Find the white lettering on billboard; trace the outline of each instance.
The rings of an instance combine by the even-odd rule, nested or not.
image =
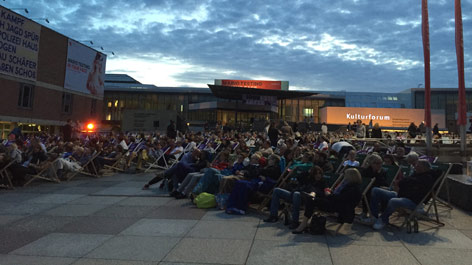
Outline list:
[[[65,88],[92,95],[103,96],[104,90],[104,83],[106,63],[106,55],[70,39],[68,41],[68,47],[66,67],[65,80],[64,86]]]
[[[348,113],[346,115],[346,119],[351,120],[389,120],[391,119],[390,116],[386,115],[382,115],[366,114],[360,114],[354,113],[356,114]]]
[[[41,26],[34,22],[30,21],[19,15],[0,6],[0,73],[33,81],[36,81],[37,77],[37,64]]]

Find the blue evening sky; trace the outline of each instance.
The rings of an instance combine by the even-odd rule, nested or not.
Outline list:
[[[107,73],[126,73],[140,81],[158,86],[189,86],[204,87],[215,79],[242,79],[289,80],[291,89],[397,92],[424,83],[421,31],[421,0],[394,0],[390,1],[370,0],[281,0],[261,1],[239,0],[15,0],[0,1],[7,8],[28,7],[30,18],[48,18],[51,23],[39,22],[75,40],[93,40],[96,46],[103,46],[108,52]],[[431,52],[432,87],[457,87],[457,74],[454,38],[454,0],[429,0]],[[466,78],[466,87],[472,87],[472,58],[471,54],[472,28],[472,0],[462,0]]]

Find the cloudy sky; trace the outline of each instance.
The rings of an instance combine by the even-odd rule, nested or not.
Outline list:
[[[75,40],[93,40],[96,46],[102,46],[108,51],[114,51],[116,56],[108,55],[107,73],[127,73],[143,83],[150,83],[159,86],[189,86],[204,87],[215,79],[240,79],[289,80],[291,89],[397,92],[424,83],[421,32],[421,0],[380,1],[376,0],[269,0],[262,1],[238,0],[22,0],[0,2],[7,7],[28,7],[30,18],[47,17],[51,23],[45,25]],[[457,87],[457,73],[454,40],[454,0],[429,0],[432,71],[432,87]],[[472,0],[462,0],[466,78],[466,87],[472,87]]]

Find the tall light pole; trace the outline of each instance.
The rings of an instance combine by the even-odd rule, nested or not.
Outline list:
[[[42,20],[49,24],[50,22],[48,18],[29,18],[32,20]]]
[[[27,8],[17,7],[19,8],[10,8],[10,10],[19,10],[24,11],[27,15],[29,12]]]

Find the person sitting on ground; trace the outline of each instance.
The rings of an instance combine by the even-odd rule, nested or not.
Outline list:
[[[280,198],[292,204],[289,226],[290,229],[296,229],[299,225],[299,214],[300,208],[305,202],[309,194],[316,194],[319,196],[329,195],[329,191],[326,190],[327,186],[323,177],[323,172],[321,168],[317,166],[313,166],[308,174],[302,174],[298,176],[295,181],[288,184],[294,183],[292,185],[288,185],[288,189],[275,188],[272,194],[270,209],[270,218],[263,220],[270,223],[278,221],[278,212],[280,205]]]
[[[187,174],[187,175],[176,190],[176,193],[172,194],[176,199],[182,199],[187,197],[200,179],[205,173],[207,169],[211,166],[209,160],[210,153],[203,151],[200,154],[200,158],[194,167],[196,171]]]
[[[389,218],[398,208],[405,208],[413,211],[421,201],[427,194],[433,186],[434,180],[433,174],[430,163],[426,160],[419,160],[415,165],[415,173],[412,175],[401,180],[398,185],[398,192],[382,189],[377,187],[372,189],[371,201],[370,206],[372,212],[374,225],[373,228],[377,230],[384,228],[389,222]],[[379,205],[386,204],[386,208],[380,216]]]
[[[255,191],[259,191],[263,193],[268,193],[274,187],[278,180],[281,173],[279,163],[281,158],[277,155],[273,154],[269,156],[267,166],[258,170],[259,175],[255,178],[236,181],[228,199],[226,213],[235,213],[244,214],[247,210],[250,195]]]
[[[338,221],[342,223],[352,223],[355,215],[355,208],[361,199],[362,193],[360,189],[360,185],[362,181],[361,176],[358,170],[354,168],[350,168],[345,170],[343,182],[329,195],[324,197],[320,197],[315,194],[314,199],[306,200],[304,216],[300,225],[291,233],[298,234],[303,233],[307,226],[309,219],[313,216],[315,209],[327,212],[333,212],[338,213]]]
[[[195,171],[194,165],[200,157],[200,149],[195,149],[195,150],[184,155],[182,159],[177,163],[170,168],[164,171],[158,172],[154,178],[150,180],[147,184],[144,185],[143,189],[149,189],[150,186],[164,179],[164,178],[169,179],[173,176],[176,175],[179,177],[185,173],[184,177],[189,173]]]

